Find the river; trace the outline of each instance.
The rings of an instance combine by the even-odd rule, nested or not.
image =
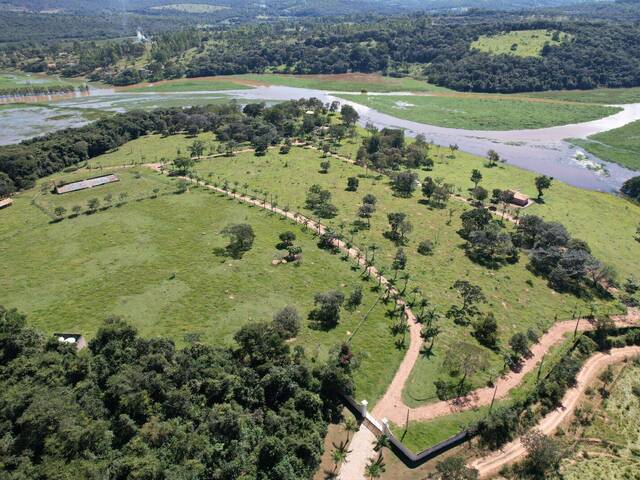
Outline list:
[[[424,134],[427,139],[441,145],[457,144],[461,150],[483,156],[491,149],[496,150],[508,163],[529,170],[548,175],[580,188],[603,191],[617,191],[624,181],[638,173],[613,163],[605,162],[563,140],[569,138],[584,138],[597,133],[620,127],[640,118],[640,104],[624,105],[622,111],[609,117],[579,124],[531,130],[493,131],[468,130],[439,127],[400,119],[365,106],[340,99],[335,92],[279,86],[270,86],[244,90],[196,92],[156,93],[152,92],[138,93],[119,92],[111,89],[91,89],[89,93],[52,101],[45,106],[37,105],[4,106],[0,111],[0,145],[14,143],[33,136],[66,127],[83,125],[90,122],[84,113],[93,110],[125,111],[130,109],[199,104],[230,98],[235,98],[242,102],[251,100],[278,101],[315,97],[325,102],[338,101],[351,104],[359,112],[361,125],[370,123],[379,128],[388,127],[405,129],[408,135]],[[405,92],[385,95],[410,95]]]

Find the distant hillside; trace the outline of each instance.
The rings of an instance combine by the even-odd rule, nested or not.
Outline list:
[[[196,4],[211,5],[224,8],[215,10],[221,11],[265,13],[272,15],[303,15],[311,16],[359,13],[367,12],[388,13],[415,10],[435,9],[437,10],[466,8],[511,9],[558,6],[585,3],[585,0],[412,0],[266,0],[259,2],[252,0],[190,0],[182,2],[174,0],[0,0],[0,11],[45,12],[79,12],[86,14],[108,11],[136,11],[152,9],[152,7],[181,4]]]

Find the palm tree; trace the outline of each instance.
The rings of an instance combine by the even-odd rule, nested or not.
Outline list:
[[[351,452],[347,447],[347,442],[345,441],[337,445],[333,443],[334,450],[332,452],[331,457],[334,464],[334,473],[337,471],[339,464],[343,463]]]
[[[382,454],[380,454],[377,459],[371,458],[365,469],[365,476],[371,480],[378,479],[381,477],[382,473],[386,471],[386,466],[383,460]]]
[[[386,434],[382,434],[380,437],[376,438],[376,439],[373,443],[374,447],[374,451],[379,452],[380,452],[380,456],[381,455],[384,448],[388,448],[390,447],[390,443],[389,438]]]
[[[402,296],[403,296],[406,291],[409,279],[410,279],[410,274],[407,272],[403,272],[403,273],[400,278],[401,278],[402,281],[404,281],[404,285],[399,295]]]
[[[372,256],[370,261],[372,265],[375,261],[375,252],[377,251],[378,247],[376,244],[373,244],[369,247],[372,253]]]
[[[351,417],[350,417],[345,420],[344,424],[344,428],[347,433],[347,442],[349,441],[350,433],[354,433],[358,431],[359,430],[359,426],[355,419]]]

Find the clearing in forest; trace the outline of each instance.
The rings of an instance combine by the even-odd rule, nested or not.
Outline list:
[[[521,30],[508,32],[489,36],[483,35],[471,44],[471,48],[494,55],[499,55],[503,54],[524,57],[540,57],[545,45],[556,46],[571,39],[571,35],[563,32],[540,29],[536,30]]]

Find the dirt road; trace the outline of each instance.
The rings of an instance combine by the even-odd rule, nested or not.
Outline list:
[[[570,416],[578,405],[580,398],[590,383],[594,381],[605,367],[640,355],[640,346],[634,346],[615,349],[608,353],[596,353],[586,362],[577,376],[577,385],[565,393],[562,402],[562,407],[553,411],[545,416],[536,428],[546,435],[552,434],[560,424]],[[487,478],[498,473],[503,466],[517,461],[526,455],[526,450],[522,443],[520,437],[506,445],[502,449],[473,462],[469,466],[477,469],[481,478]]]

